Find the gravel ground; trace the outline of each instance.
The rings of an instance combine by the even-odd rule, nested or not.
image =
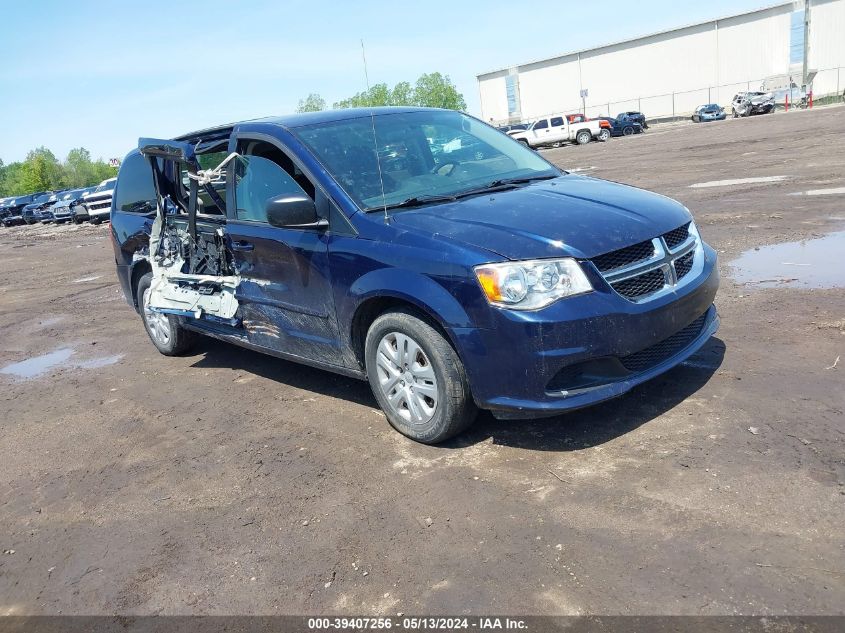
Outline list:
[[[692,210],[706,239],[720,252],[722,283],[717,300],[723,329],[692,361],[614,401],[555,419],[502,422],[483,414],[470,432],[442,447],[418,446],[390,429],[365,384],[208,340],[185,358],[165,358],[156,352],[116,283],[108,226],[18,227],[0,230],[0,368],[50,353],[28,380],[1,372],[0,538],[0,614],[319,614],[323,613],[698,614],[845,614],[845,380],[845,292],[840,289],[805,289],[778,277],[771,288],[733,282],[731,259],[763,245],[827,235],[845,227],[843,195],[792,195],[845,185],[845,107],[711,123],[654,128],[643,135],[542,152],[559,166],[647,188],[679,199]],[[770,178],[769,182],[694,187],[690,185],[739,178]]]

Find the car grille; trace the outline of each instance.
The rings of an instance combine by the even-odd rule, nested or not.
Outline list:
[[[701,333],[706,317],[706,312],[687,326],[669,337],[645,349],[619,359],[623,366],[630,371],[637,373],[645,371],[670,358],[686,347]]]
[[[688,275],[694,267],[697,242],[694,235],[690,233],[690,222],[683,225],[656,238],[594,257],[590,260],[618,294],[633,302],[640,302],[645,300],[668,287],[674,286],[682,278]]]
[[[662,236],[669,248],[674,249],[688,239],[689,235],[689,223],[685,224],[685,225],[666,233]]]
[[[653,242],[649,240],[596,257],[591,260],[602,273],[608,272],[642,261],[644,261],[654,256],[655,250]]]
[[[107,200],[99,201],[92,203],[86,205],[89,211],[95,211],[110,208],[111,204],[111,200],[109,199]]]
[[[614,283],[613,285],[614,289],[625,297],[634,299],[651,294],[663,288],[666,284],[666,280],[665,275],[662,269],[655,269],[640,275]]]
[[[684,277],[689,273],[693,266],[695,253],[694,251],[691,251],[674,261],[676,276],[679,280]]]

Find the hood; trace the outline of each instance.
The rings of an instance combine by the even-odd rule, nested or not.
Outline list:
[[[632,187],[598,179],[568,174],[550,181],[541,181],[516,189],[476,196],[422,208],[397,211],[393,216],[394,226],[474,246],[510,259],[524,259],[563,256],[589,258],[652,238],[679,227],[691,219],[689,213],[683,205],[664,196]]]
[[[110,198],[113,196],[113,188],[108,190],[97,192],[92,192],[81,197],[81,201],[95,201]]]

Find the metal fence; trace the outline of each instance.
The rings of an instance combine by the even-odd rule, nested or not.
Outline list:
[[[766,79],[752,79],[743,82],[707,87],[694,90],[680,91],[659,95],[639,96],[623,100],[594,103],[587,99],[585,108],[580,101],[558,109],[553,112],[543,113],[528,117],[523,117],[523,122],[531,121],[558,113],[582,112],[589,117],[608,116],[612,117],[622,112],[635,111],[643,112],[649,120],[689,117],[698,106],[711,103],[718,103],[730,112],[729,106],[735,94],[739,92],[760,90]],[[845,68],[837,67],[818,71],[811,85],[814,100],[836,97],[840,97],[845,89]],[[495,122],[499,124],[514,123],[513,119]]]

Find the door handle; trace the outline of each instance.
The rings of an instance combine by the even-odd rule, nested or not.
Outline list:
[[[233,251],[254,251],[254,244],[246,241],[233,241],[231,247]]]

